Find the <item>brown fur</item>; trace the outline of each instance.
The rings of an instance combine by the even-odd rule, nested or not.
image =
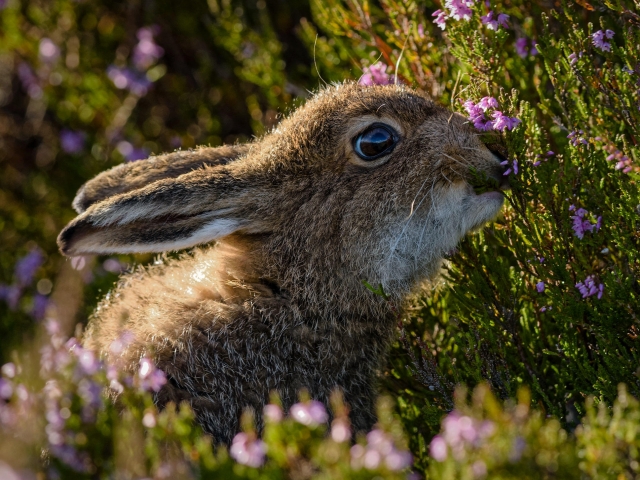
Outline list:
[[[155,398],[159,405],[186,400],[193,406],[200,424],[219,441],[229,443],[238,428],[239,416],[244,408],[254,408],[260,426],[262,408],[273,389],[279,393],[286,408],[296,401],[298,390],[306,388],[311,396],[327,404],[330,391],[339,386],[350,406],[356,430],[368,430],[374,422],[375,379],[393,336],[395,319],[388,302],[366,290],[361,281],[382,284],[394,303],[400,304],[417,284],[438,274],[443,256],[470,230],[478,228],[495,216],[503,203],[500,193],[476,195],[467,182],[470,165],[501,181],[500,161],[485,147],[465,119],[438,106],[419,93],[402,86],[368,87],[346,84],[325,88],[267,135],[240,149],[236,158],[226,150],[207,150],[207,154],[227,159],[178,176],[174,173],[135,176],[146,164],[118,167],[99,176],[87,185],[100,194],[88,195],[88,186],[79,194],[96,200],[78,202],[88,208],[60,233],[59,244],[64,254],[158,251],[184,248],[217,240],[214,244],[126,275],[95,311],[84,343],[110,357],[109,346],[125,329],[135,335],[134,343],[116,359],[134,371],[142,355],[151,355],[170,380]],[[352,139],[373,122],[386,123],[397,131],[401,140],[389,155],[367,163],[354,153]],[[129,176],[134,178],[120,191],[115,183]],[[168,166],[176,153],[163,156],[163,165]]]

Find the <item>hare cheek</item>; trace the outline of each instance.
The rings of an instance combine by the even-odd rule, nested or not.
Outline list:
[[[500,192],[491,191],[479,195],[473,194],[466,197],[463,202],[463,207],[466,221],[462,228],[466,231],[473,231],[479,229],[486,223],[495,218],[498,214],[504,202],[504,195]]]

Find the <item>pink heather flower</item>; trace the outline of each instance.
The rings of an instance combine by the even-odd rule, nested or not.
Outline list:
[[[513,117],[506,117],[507,127],[508,130],[512,130],[516,127],[521,123],[521,120],[517,118]]]
[[[8,400],[12,397],[13,393],[13,386],[12,382],[3,378],[0,378],[0,399]]]
[[[368,67],[364,67],[363,73],[358,82],[361,85],[369,86],[378,85],[388,85],[393,83],[393,76],[387,73],[388,66],[382,62],[378,62]]]
[[[412,456],[409,452],[394,449],[386,455],[385,459],[385,463],[388,469],[392,471],[400,471],[408,467],[412,464]]]
[[[331,436],[334,441],[340,443],[348,441],[351,437],[351,430],[349,424],[343,419],[337,419],[332,422],[331,431]]]
[[[504,130],[506,129],[511,130],[517,126],[517,125],[522,122],[518,119],[505,116],[501,111],[496,110],[491,114],[494,120],[493,125],[493,129],[498,130]]]
[[[229,451],[232,458],[234,458],[238,463],[256,468],[262,466],[265,460],[266,448],[265,443],[258,439],[254,440],[250,440],[249,436],[246,433],[242,432],[236,435],[233,440]]]
[[[74,256],[76,257],[71,257],[71,264],[73,269],[77,270],[81,270],[85,267],[86,263],[86,260],[84,256]]]
[[[156,424],[156,420],[155,415],[151,412],[147,412],[144,416],[142,420],[143,425],[148,428],[154,428]]]
[[[433,22],[439,25],[437,26],[443,30],[446,28],[446,20],[448,17],[445,11],[439,9],[435,11],[432,15],[432,16],[436,17]]]
[[[473,463],[471,468],[473,473],[474,478],[484,478],[487,474],[487,468],[485,463],[481,460],[478,460]]]
[[[445,5],[450,12],[450,16],[456,20],[470,20],[472,15],[472,10],[468,7],[472,6],[475,0],[446,0]]]
[[[350,450],[351,458],[351,464],[354,469],[366,468],[370,470],[374,470],[378,468],[384,463],[390,471],[400,471],[410,466],[412,462],[412,458],[410,453],[396,448],[390,435],[379,429],[375,429],[367,434],[367,443],[366,447],[359,444],[354,445]]]
[[[604,285],[601,283],[597,285],[593,275],[589,275],[583,282],[578,282],[575,286],[580,292],[583,298],[587,298],[594,295],[597,295],[597,299],[601,299],[604,289]]]
[[[117,356],[124,352],[133,341],[135,336],[132,332],[128,330],[124,330],[109,346],[109,351],[112,355]]]
[[[536,286],[537,291],[540,293],[544,292],[545,288],[545,283],[542,281],[541,281],[537,283]]]
[[[488,29],[493,30],[497,30],[499,25],[497,19],[496,19],[493,11],[489,11],[488,15],[482,16],[481,15],[481,19],[482,23],[486,25]]]
[[[585,233],[593,231],[599,231],[602,225],[602,217],[600,216],[596,219],[596,223],[594,225],[589,219],[585,218],[588,212],[588,211],[582,208],[577,209],[572,217],[573,224],[572,228],[579,239],[583,238]]]
[[[521,37],[522,38],[518,38],[515,42],[515,48],[517,53],[521,58],[525,58],[528,54],[527,46],[528,42],[527,38]]]
[[[151,360],[145,357],[140,362],[140,367],[138,374],[140,381],[140,388],[144,390],[158,392],[165,383],[166,385],[166,377],[163,371],[159,369],[157,369]]]
[[[273,423],[276,423],[281,421],[283,417],[283,413],[281,407],[277,405],[273,404],[266,404],[263,411],[265,419]]]
[[[498,108],[499,106],[498,101],[493,97],[483,97],[477,105],[482,111],[486,111],[490,108]]]
[[[327,422],[328,416],[324,405],[320,402],[314,400],[308,403],[297,403],[292,406],[290,410],[290,414],[295,420],[304,425],[311,426],[316,426]]]
[[[600,30],[592,34],[592,44],[603,51],[611,51],[611,47],[610,43],[605,41],[605,38],[610,39],[614,36],[614,32],[610,30],[605,31]]]
[[[430,444],[430,456],[437,461],[442,462],[446,460],[448,452],[447,443],[440,435],[436,435],[432,440]]]
[[[417,32],[419,37],[424,38],[425,34],[424,33],[424,27],[422,23],[419,23],[417,27]]]
[[[76,347],[74,350],[76,355],[78,359],[78,365],[80,368],[82,373],[86,375],[93,375],[100,369],[101,363],[96,357],[94,353],[90,350],[79,347]]]
[[[138,29],[137,36],[140,42],[134,47],[133,54],[133,60],[134,64],[138,70],[143,71],[147,69],[157,61],[164,54],[164,50],[155,43],[153,37],[158,31],[157,25],[152,27],[145,27]]]
[[[48,38],[44,38],[40,41],[39,48],[39,56],[43,61],[47,63],[51,63],[55,61],[60,55],[60,51],[56,44],[52,40]]]
[[[17,370],[15,364],[11,362],[4,364],[0,370],[3,376],[4,376],[8,378],[14,378],[16,374]]]

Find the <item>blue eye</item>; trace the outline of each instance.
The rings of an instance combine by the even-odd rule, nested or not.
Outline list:
[[[354,138],[353,143],[356,154],[361,158],[368,161],[373,160],[389,153],[393,150],[398,141],[398,137],[395,131],[390,127],[384,124],[374,124]]]

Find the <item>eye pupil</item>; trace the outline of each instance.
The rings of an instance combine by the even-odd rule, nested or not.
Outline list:
[[[390,153],[397,142],[396,137],[393,132],[389,127],[375,124],[355,138],[354,146],[357,154],[364,160],[372,160],[381,156],[386,153]]]

